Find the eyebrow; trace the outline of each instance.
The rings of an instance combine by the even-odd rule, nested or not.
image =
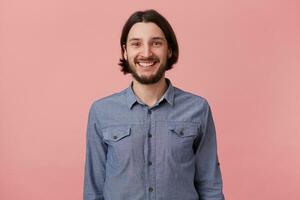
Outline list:
[[[166,40],[162,37],[154,37],[150,39],[153,40],[164,40],[162,41]],[[142,39],[139,38],[133,38],[129,39],[129,41],[138,41]]]
[[[153,37],[152,40],[165,40],[165,38],[161,37]]]

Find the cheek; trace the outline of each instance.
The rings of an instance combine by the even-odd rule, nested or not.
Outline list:
[[[158,49],[153,51],[154,54],[162,58],[167,58],[168,52],[168,50],[164,48],[160,49]]]
[[[128,59],[130,60],[134,60],[135,56],[136,58],[137,53],[133,51],[128,51],[127,54]]]

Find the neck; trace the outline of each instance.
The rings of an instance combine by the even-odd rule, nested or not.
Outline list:
[[[165,79],[164,77],[157,82],[158,83],[150,84],[142,84],[137,81],[134,78],[132,88],[135,94],[141,101],[149,106],[153,106],[162,96],[167,89],[167,84]]]

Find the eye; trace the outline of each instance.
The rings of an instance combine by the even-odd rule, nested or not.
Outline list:
[[[162,45],[162,42],[158,41],[154,41],[153,43],[154,44],[152,45],[157,47]]]
[[[136,47],[138,47],[142,44],[139,42],[133,42],[132,41],[131,46]]]

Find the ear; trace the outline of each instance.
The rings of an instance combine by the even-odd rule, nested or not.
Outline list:
[[[171,58],[172,54],[172,49],[168,49],[168,58]]]
[[[127,54],[126,45],[122,45],[123,51],[123,56],[126,61],[127,59]]]

